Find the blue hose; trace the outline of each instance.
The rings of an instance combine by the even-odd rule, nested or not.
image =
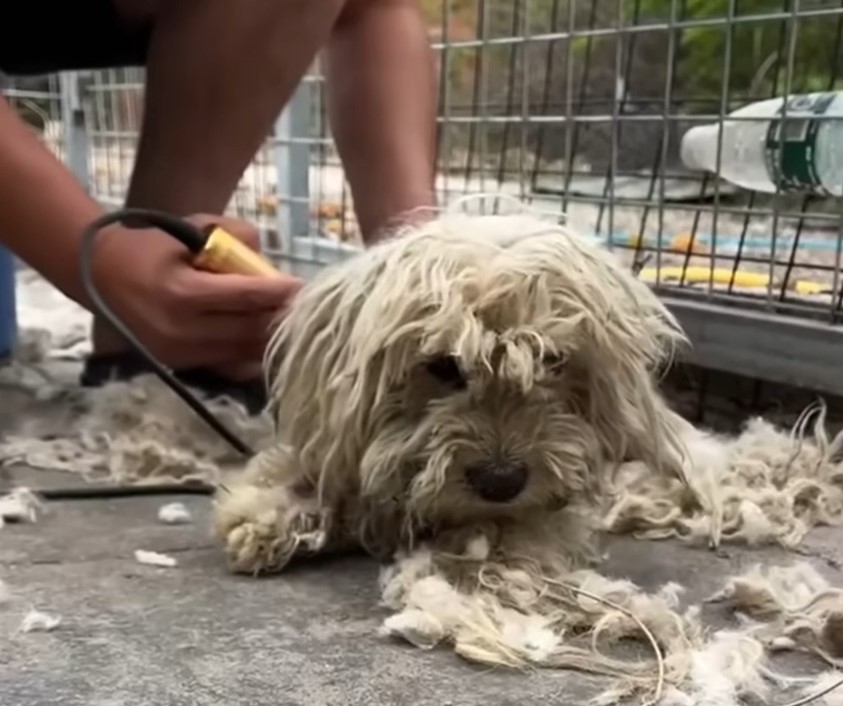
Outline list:
[[[9,355],[13,350],[16,344],[18,331],[16,310],[15,275],[16,269],[14,256],[7,249],[0,247],[0,359]]]

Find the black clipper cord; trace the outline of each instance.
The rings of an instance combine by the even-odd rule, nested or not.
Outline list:
[[[165,366],[156,358],[104,301],[93,280],[92,263],[95,241],[101,230],[113,224],[131,222],[131,227],[146,228],[156,228],[169,234],[183,244],[194,254],[201,252],[207,239],[207,234],[181,219],[158,211],[132,208],[120,210],[106,214],[92,222],[83,232],[81,240],[80,265],[83,286],[97,310],[108,322],[146,362],[157,376],[169,387],[205,422],[243,456],[251,456],[253,452],[246,443],[230,430]]]

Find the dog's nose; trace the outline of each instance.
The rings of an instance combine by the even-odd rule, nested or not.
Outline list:
[[[470,486],[479,497],[490,502],[504,503],[512,500],[520,494],[526,486],[528,477],[528,468],[526,463],[514,461],[490,461],[469,466],[464,473]]]

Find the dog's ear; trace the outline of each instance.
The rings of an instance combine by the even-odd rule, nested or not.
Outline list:
[[[264,361],[269,392],[269,409],[273,415],[281,442],[295,449],[307,469],[321,478],[331,466],[343,463],[342,459],[352,457],[356,450],[347,447],[360,438],[371,391],[360,381],[367,371],[357,352],[355,328],[381,266],[377,257],[357,257],[322,272],[299,291],[292,305],[273,333]]]
[[[687,347],[687,340],[677,321],[650,288],[613,264],[604,270],[596,260],[597,268],[583,268],[596,282],[579,300],[585,303],[580,332],[581,380],[588,406],[590,421],[600,436],[601,444],[610,460],[618,463],[630,458],[644,461],[658,472],[681,473],[683,461],[682,444],[671,412],[657,388],[660,376],[672,362],[677,351]],[[603,283],[599,291],[597,281]]]
[[[597,434],[608,461],[618,463],[628,460],[643,461],[654,467],[669,462],[671,441],[674,437],[665,406],[647,372],[633,367],[608,369],[603,366],[591,366],[583,371],[582,381],[584,397],[587,401],[588,417]]]
[[[658,388],[658,381],[664,368],[671,364],[676,347],[683,344],[684,338],[671,319],[660,317],[660,303],[646,307],[647,315],[634,322],[636,315],[631,311],[624,318],[625,331],[616,330],[613,324],[604,321],[600,327],[603,341],[592,349],[588,365],[583,368],[582,380],[588,401],[590,421],[598,433],[602,446],[610,460],[617,463],[627,460],[643,461],[656,472],[680,476],[685,462],[680,430],[675,422],[676,416],[666,403]]]

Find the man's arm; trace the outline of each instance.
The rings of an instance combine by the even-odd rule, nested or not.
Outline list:
[[[113,309],[164,364],[177,368],[211,367],[231,376],[257,372],[271,325],[301,284],[293,277],[252,277],[201,272],[192,267],[179,243],[157,230],[134,230],[130,233],[116,225],[98,244],[92,268],[100,292]],[[74,177],[17,116],[9,105],[0,98],[0,241],[70,297],[90,309],[79,274],[80,235],[83,229],[104,210],[89,197]],[[217,222],[255,248],[259,244],[258,233],[251,225],[214,215],[191,217],[195,225]]]
[[[0,98],[0,242],[35,269],[67,295],[84,306],[90,306],[79,277],[79,234],[88,223],[103,213],[103,209],[89,196],[70,171],[41,142],[4,99]]]

